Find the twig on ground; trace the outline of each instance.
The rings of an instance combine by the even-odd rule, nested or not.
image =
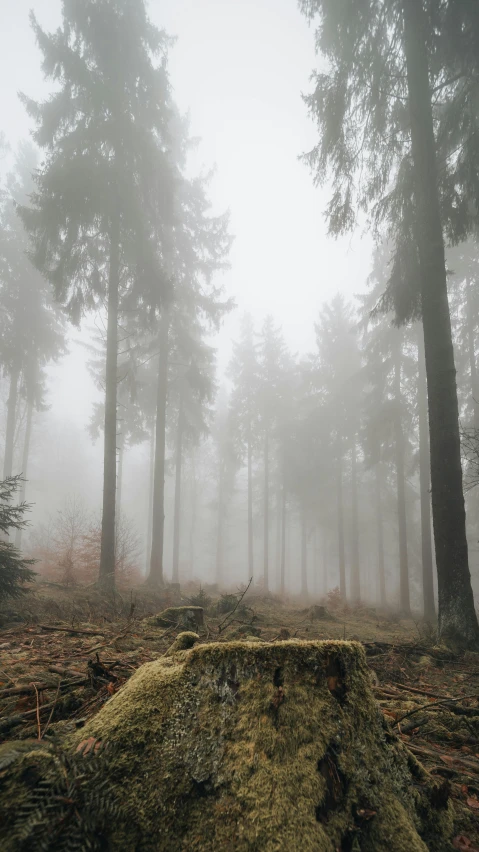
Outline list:
[[[251,577],[249,582],[247,586],[239,598],[235,606],[231,612],[227,614],[225,618],[218,626],[218,633],[221,633],[224,626],[228,620],[233,616],[249,589],[253,581],[253,577]]]

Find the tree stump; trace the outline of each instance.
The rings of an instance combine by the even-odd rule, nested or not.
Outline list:
[[[392,732],[373,699],[363,647],[349,642],[304,642],[295,640],[273,643],[230,642],[202,645],[142,666],[130,680],[66,746],[73,755],[81,739],[104,744],[98,759],[113,802],[119,803],[114,817],[102,823],[109,847],[122,852],[149,848],[162,852],[218,852],[231,849],[240,852],[334,852],[341,850],[368,852],[445,852],[451,848],[452,808],[425,771]],[[30,764],[17,767],[16,781],[31,774],[35,755],[29,755]]]

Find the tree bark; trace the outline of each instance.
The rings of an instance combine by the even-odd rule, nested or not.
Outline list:
[[[343,478],[342,467],[342,444],[340,436],[338,434],[337,443],[337,514],[338,536],[338,551],[340,594],[343,599],[346,599],[345,552],[344,525],[343,485],[342,478]]]
[[[18,386],[20,374],[20,366],[19,359],[15,357],[10,375],[10,382],[9,395],[7,405],[7,416],[5,446],[4,465],[3,478],[5,479],[12,476],[13,466],[14,443],[18,393]]]
[[[426,18],[423,5],[415,0],[403,0],[404,34],[410,109],[412,150],[415,173],[415,194],[417,206],[422,310],[428,394],[433,521],[438,581],[438,624],[440,638],[456,640],[466,645],[476,645],[479,641],[479,628],[475,611],[469,568],[462,475],[456,378],[448,298],[444,243],[438,188],[437,163],[426,40]]]
[[[301,594],[304,599],[308,596],[307,558],[307,513],[305,505],[303,503],[301,506]]]
[[[383,518],[382,513],[382,493],[381,460],[376,463],[375,476],[375,491],[376,513],[377,535],[377,562],[378,574],[379,596],[380,604],[382,607],[386,606],[385,573],[384,544]]]
[[[400,610],[406,614],[410,612],[410,601],[408,563],[407,530],[405,486],[405,456],[404,435],[402,425],[401,359],[402,349],[398,331],[398,337],[393,350],[394,364],[394,422],[395,444],[395,457],[397,494],[399,557],[400,603]]]
[[[26,501],[26,489],[30,448],[34,407],[33,402],[29,399],[27,406],[27,417],[25,431],[23,451],[22,462],[22,479],[19,500],[20,504]],[[15,546],[19,551],[21,548],[23,530],[17,528],[15,538]]]
[[[466,278],[466,300],[467,322],[468,348],[469,359],[471,379],[471,390],[473,409],[473,419],[474,429],[479,432],[479,387],[475,349],[475,319],[472,306],[471,289],[471,285],[469,277]]]
[[[182,463],[183,438],[184,424],[183,401],[183,395],[180,389],[180,395],[178,416],[176,450],[175,473],[174,515],[173,555],[172,583],[179,583],[179,563],[181,532],[181,485]]]
[[[357,475],[356,437],[356,435],[353,440],[352,451],[351,480],[352,492],[351,548],[352,552],[351,567],[351,598],[354,603],[359,602],[360,598],[360,571],[359,546],[358,498]]]
[[[248,480],[247,484],[248,494],[248,568],[249,576],[246,578],[247,582],[254,576],[254,562],[253,539],[253,494],[252,471],[252,450],[251,425],[249,428],[247,452],[247,476]]]
[[[104,442],[104,477],[99,584],[105,593],[113,596],[115,589],[115,514],[116,510],[117,438],[117,380],[118,334],[119,280],[120,246],[120,218],[119,211],[115,211],[112,217],[110,236],[110,257],[109,270],[106,369]]]
[[[430,497],[430,460],[428,427],[426,374],[424,350],[424,342],[422,329],[419,325],[418,330],[418,409],[419,431],[419,464],[420,486],[421,528],[423,597],[424,616],[427,621],[434,621],[436,615],[435,608],[433,570],[433,564]]]
[[[168,385],[169,319],[166,310],[161,317],[159,328],[159,351],[155,437],[155,453],[153,487],[152,529],[150,568],[148,580],[149,584],[155,587],[162,586],[164,582],[163,565],[164,546],[165,498],[165,467],[166,445],[166,414]]]
[[[263,558],[264,571],[263,578],[265,591],[269,591],[269,439],[268,428],[266,427],[265,435],[264,454],[264,560]]]

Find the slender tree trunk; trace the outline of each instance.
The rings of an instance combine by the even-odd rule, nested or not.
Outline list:
[[[426,620],[433,621],[436,615],[435,611],[431,522],[430,491],[430,461],[427,404],[427,391],[423,333],[422,328],[418,325],[418,408],[419,430],[419,457],[421,524],[423,597],[424,615]]]
[[[284,468],[283,470],[283,480],[281,494],[281,547],[280,570],[280,593],[283,597],[285,593],[285,572],[286,550],[286,489],[284,479]]]
[[[343,495],[342,444],[340,436],[338,434],[337,445],[337,514],[338,536],[338,554],[339,568],[340,594],[343,599],[346,599],[346,584],[345,561],[344,515]]]
[[[152,540],[153,516],[153,497],[154,483],[155,461],[155,427],[152,425],[150,440],[149,469],[149,485],[148,508],[147,534],[146,545],[146,572],[148,575],[150,564]]]
[[[275,508],[276,531],[275,554],[275,584],[279,585],[279,584],[281,553],[281,518],[282,506],[281,487],[279,483],[276,491]]]
[[[269,589],[269,439],[268,428],[266,428],[264,450],[264,561],[264,589],[267,593]]]
[[[118,349],[118,313],[119,301],[120,223],[119,211],[115,211],[112,219],[110,237],[110,262],[109,267],[106,373],[104,440],[104,480],[99,583],[105,593],[112,595],[115,589],[115,517],[117,460],[116,453],[117,431],[117,371]]]
[[[398,337],[394,352],[394,387],[395,405],[394,420],[395,442],[395,454],[397,489],[399,557],[400,603],[400,608],[403,613],[410,613],[410,605],[407,538],[406,502],[405,493],[405,451],[401,412],[402,406],[401,375],[401,357],[402,349],[398,331]]]
[[[351,480],[352,490],[352,513],[351,536],[352,551],[351,570],[351,598],[353,602],[359,602],[360,598],[360,571],[359,546],[358,498],[357,473],[356,435],[353,440],[352,453]]]
[[[223,544],[224,540],[224,474],[223,459],[220,459],[219,477],[218,484],[218,505],[216,555],[216,581],[218,585],[221,585],[224,572],[224,548]]]
[[[192,475],[191,498],[191,518],[189,544],[189,552],[190,556],[189,561],[189,572],[190,578],[194,578],[195,550],[196,524],[197,508],[197,487],[196,472],[195,455],[193,450],[192,459]]]
[[[376,513],[377,535],[377,562],[378,574],[379,594],[380,604],[382,607],[386,606],[385,573],[384,544],[383,518],[382,513],[382,478],[381,461],[378,461],[375,469],[375,491]]]
[[[474,426],[475,430],[479,431],[479,387],[475,348],[475,319],[472,306],[471,289],[471,285],[469,276],[466,281],[466,299],[467,321],[468,348],[471,380],[471,389],[474,418]]]
[[[118,437],[118,462],[117,481],[116,504],[116,515],[117,525],[120,523],[121,515],[122,493],[123,473],[123,468],[125,445],[125,437],[122,427]]]
[[[21,503],[25,502],[26,496],[26,489],[28,470],[28,466],[30,447],[34,408],[33,403],[30,399],[27,406],[27,416],[24,440],[22,463],[22,480],[19,501]],[[23,529],[17,529],[15,537],[15,547],[20,551],[22,540]]]
[[[323,563],[322,567],[323,585],[323,596],[326,596],[328,592],[328,532],[325,527],[323,530],[322,543],[322,551]]]
[[[165,502],[165,466],[166,444],[166,416],[168,381],[169,321],[168,313],[164,312],[161,318],[159,326],[159,355],[156,412],[154,474],[153,491],[152,530],[150,569],[148,583],[155,587],[162,586],[164,582],[163,569],[164,542]]]
[[[438,624],[440,637],[454,639],[464,644],[476,645],[479,640],[479,628],[475,611],[469,568],[462,474],[456,377],[448,298],[444,243],[439,198],[436,153],[426,39],[426,18],[423,5],[415,0],[403,0],[404,20],[404,34],[410,107],[412,150],[415,172],[415,192],[417,204],[422,308],[428,393],[431,469],[432,505],[438,584]]]
[[[15,358],[10,375],[10,384],[9,395],[7,405],[7,416],[5,446],[4,465],[3,478],[12,477],[13,467],[14,441],[18,393],[18,386],[20,374],[20,366],[19,361]]]
[[[248,436],[247,457],[247,476],[248,480],[247,484],[248,494],[248,572],[247,583],[254,575],[254,563],[253,540],[253,494],[252,471],[252,450],[251,427],[250,427]]]
[[[301,506],[301,594],[304,599],[308,596],[307,558],[307,512],[304,503]]]
[[[172,583],[179,583],[179,565],[181,525],[181,486],[183,435],[184,426],[183,403],[183,397],[180,391],[180,395],[177,430],[176,452],[175,473],[174,515],[173,557],[173,562]]]

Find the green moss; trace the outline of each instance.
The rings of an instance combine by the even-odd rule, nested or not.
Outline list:
[[[187,650],[193,647],[199,640],[198,634],[191,632],[183,632],[179,634],[166,653],[165,656],[170,656],[180,651]]]
[[[122,815],[110,825],[109,843],[118,852],[132,852],[148,848],[161,852],[212,852],[233,849],[239,852],[270,852],[300,848],[306,852],[334,852],[338,848],[359,848],[364,852],[386,849],[390,852],[441,852],[450,848],[451,817],[448,807],[439,812],[431,804],[432,781],[383,722],[369,687],[368,671],[362,645],[345,642],[304,642],[296,640],[277,643],[229,642],[198,646],[144,665],[67,746],[73,752],[79,741],[93,736],[104,743],[103,771]]]

